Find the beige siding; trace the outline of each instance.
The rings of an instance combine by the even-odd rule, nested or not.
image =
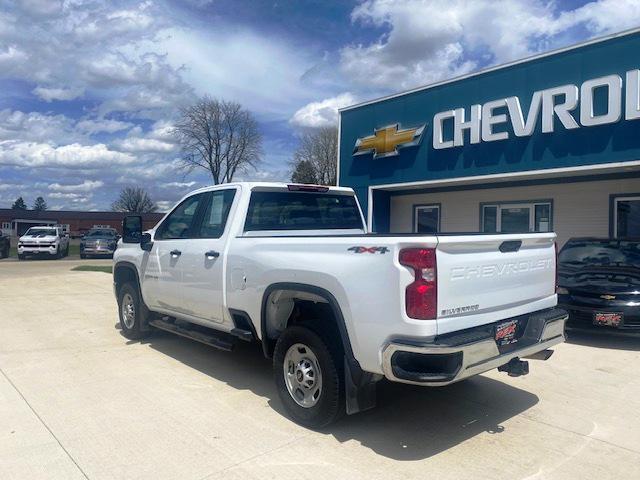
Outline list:
[[[391,232],[410,232],[412,228],[413,205],[420,204],[441,203],[441,227],[443,232],[480,231],[479,203],[530,200],[553,200],[553,216],[554,228],[562,245],[571,236],[609,236],[609,195],[615,193],[640,193],[640,179],[598,181],[520,187],[498,188],[460,191],[428,194],[406,195],[391,197]]]

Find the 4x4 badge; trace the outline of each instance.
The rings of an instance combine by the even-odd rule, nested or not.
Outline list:
[[[372,247],[358,246],[354,246],[347,249],[355,253],[369,253],[373,254],[377,253],[384,254],[390,251],[387,247],[374,246]]]

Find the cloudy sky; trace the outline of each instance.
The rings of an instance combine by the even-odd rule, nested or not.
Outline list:
[[[205,94],[239,102],[255,113],[264,136],[265,158],[261,167],[242,176],[246,179],[287,180],[288,164],[301,131],[337,122],[336,108],[613,32],[640,26],[640,0],[466,0],[275,0],[91,1],[73,0],[0,0],[0,208],[7,208],[21,194],[30,206],[37,195],[43,195],[52,209],[107,209],[124,185],[144,186],[163,210],[188,191],[209,182],[206,173],[185,174],[175,169],[179,152],[169,133],[178,108]]]

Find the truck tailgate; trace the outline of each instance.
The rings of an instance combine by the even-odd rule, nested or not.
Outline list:
[[[555,234],[551,233],[535,234],[438,236],[437,257],[438,297],[438,334],[472,327],[555,306],[557,300],[555,293],[555,269],[556,265]]]

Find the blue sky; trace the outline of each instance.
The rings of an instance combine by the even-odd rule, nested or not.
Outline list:
[[[0,208],[7,207],[20,195],[30,204],[41,194],[52,208],[83,209],[107,209],[123,186],[134,185],[145,187],[163,210],[188,191],[209,182],[206,172],[183,173],[176,168],[180,153],[169,131],[178,109],[203,94],[239,102],[255,114],[264,137],[265,157],[259,168],[242,174],[242,179],[288,180],[289,163],[301,132],[335,123],[340,107],[640,25],[640,0],[503,0],[443,0],[287,1],[193,0],[174,2],[163,0],[64,0],[0,1]]]

